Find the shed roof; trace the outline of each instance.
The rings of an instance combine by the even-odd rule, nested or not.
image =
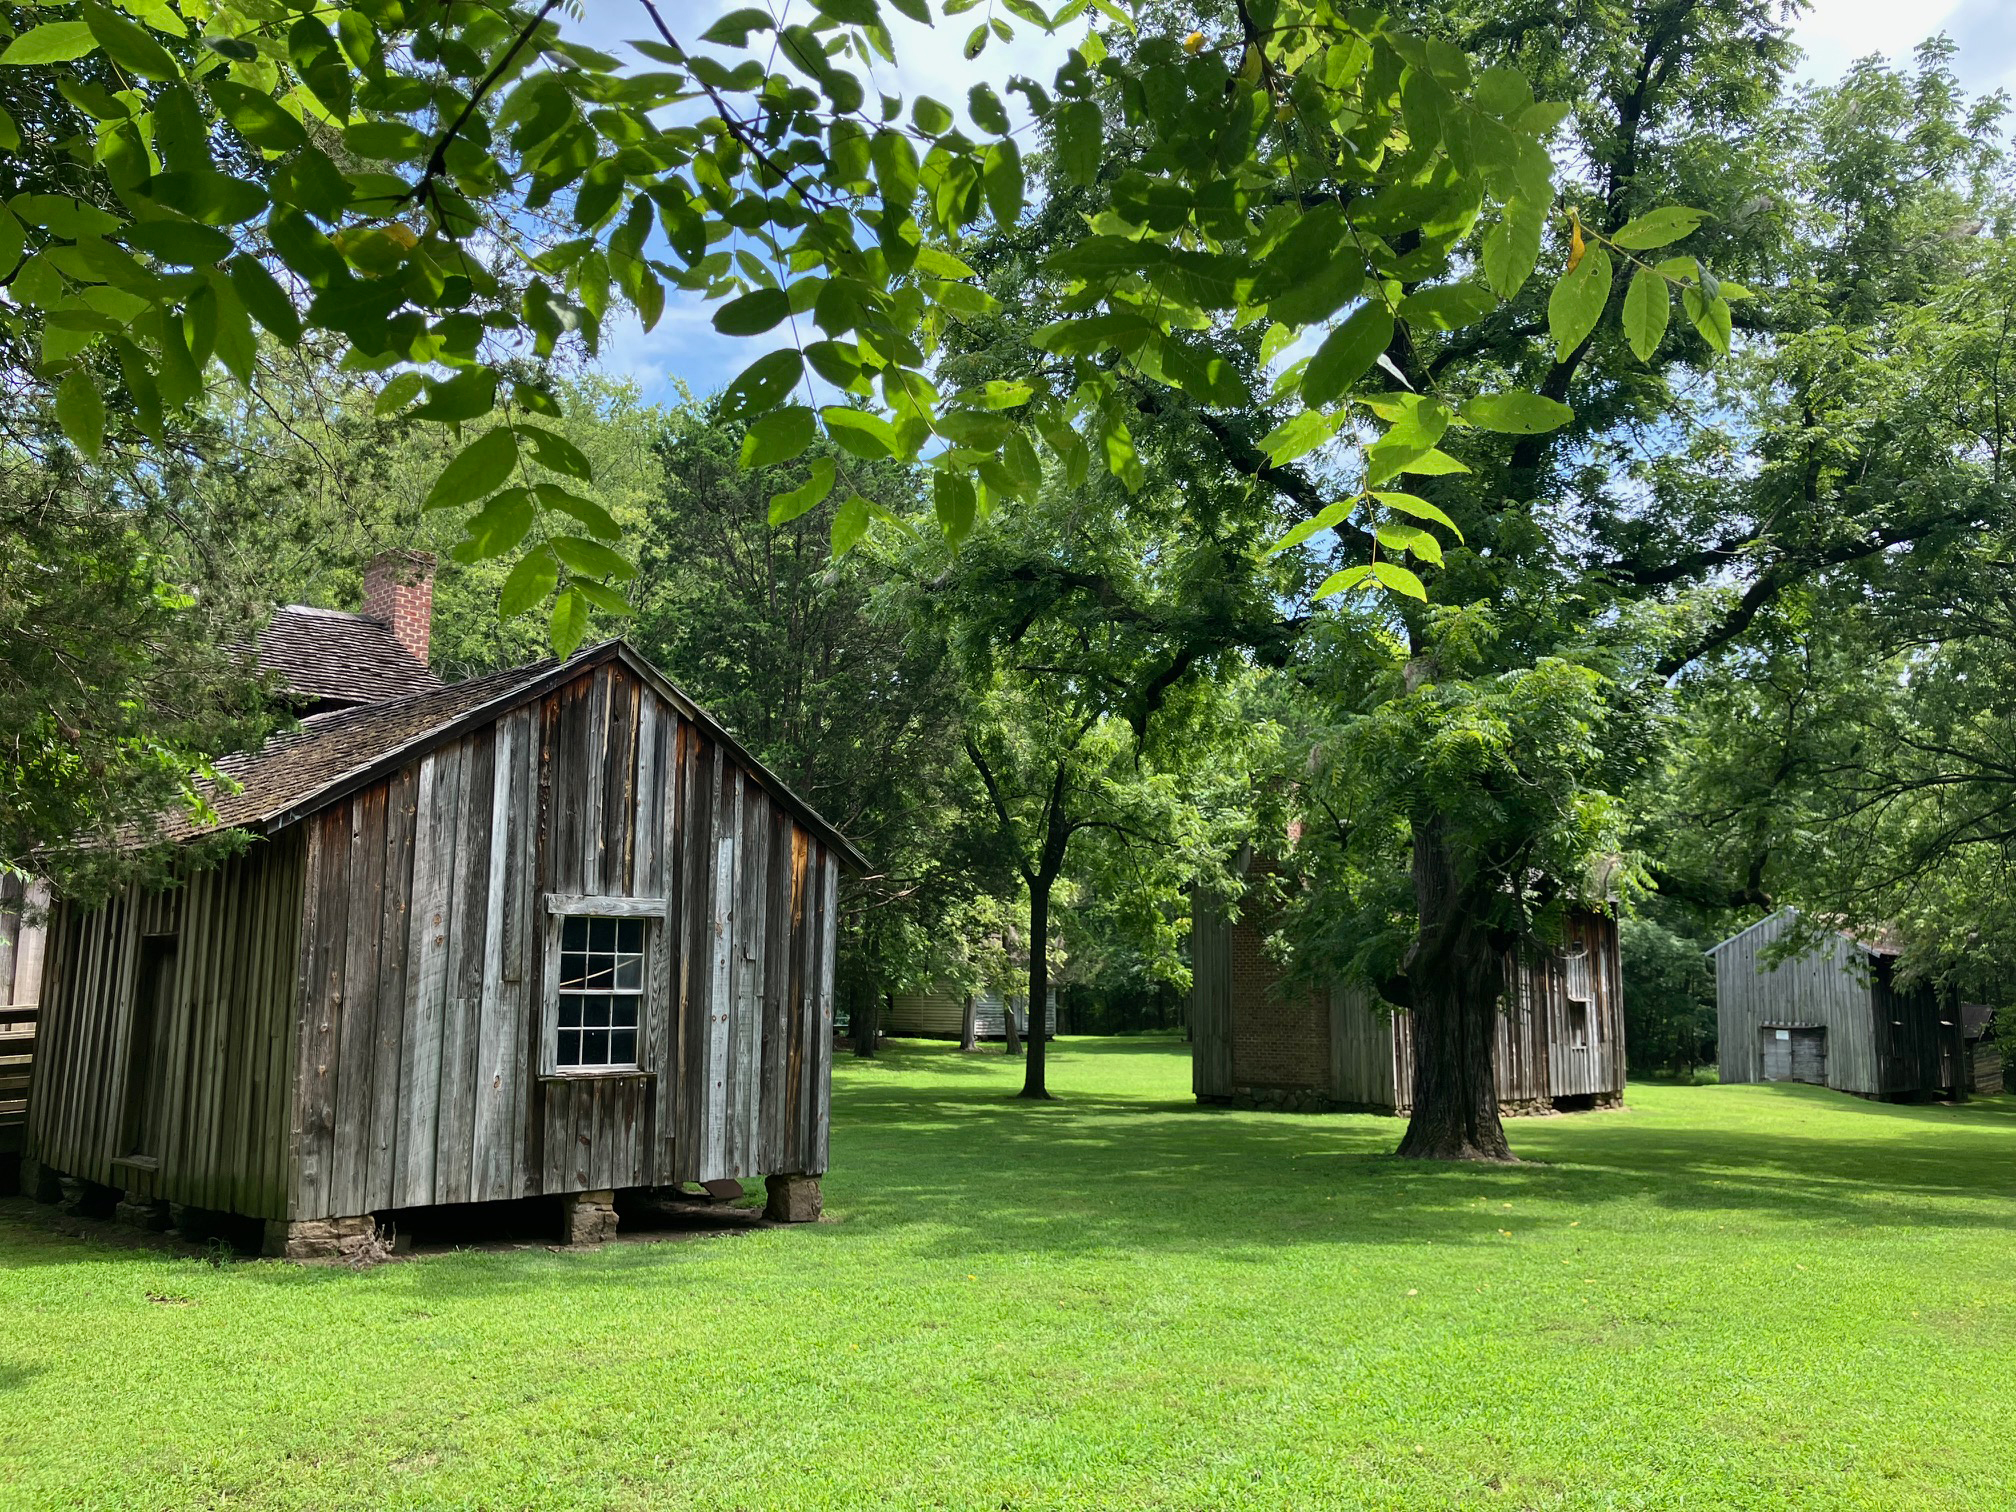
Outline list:
[[[440,689],[444,684],[400,642],[389,626],[375,617],[298,605],[281,606],[256,640],[260,668],[279,677],[286,690],[307,698],[348,704],[377,703]]]
[[[1887,925],[1875,930],[1858,930],[1823,917],[1821,923],[1831,925],[1833,932],[1873,957],[1892,958],[1902,955],[1904,946],[1901,935],[1894,926]],[[1788,906],[1777,909],[1708,949],[1705,953],[1712,955],[1756,931],[1776,923],[1798,917],[1799,910]]]
[[[216,765],[240,790],[226,793],[205,785],[215,816],[202,822],[187,814],[171,819],[166,827],[172,839],[231,828],[278,832],[443,744],[482,725],[602,664],[620,660],[735,758],[764,788],[858,871],[869,867],[860,850],[628,644],[616,639],[585,650],[564,662],[548,660],[380,702],[311,716],[296,730],[270,738],[259,750],[223,757]]]

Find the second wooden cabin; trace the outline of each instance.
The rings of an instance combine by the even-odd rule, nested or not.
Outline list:
[[[1191,1026],[1194,1094],[1202,1101],[1248,1106],[1406,1114],[1411,1110],[1413,1067],[1411,1026],[1406,1014],[1378,1009],[1362,987],[1298,983],[1262,949],[1266,931],[1258,919],[1198,894],[1193,910]],[[1512,988],[1500,1006],[1494,1059],[1500,1110],[1509,1115],[1621,1107],[1626,1072],[1618,932],[1614,918],[1593,909],[1571,913],[1561,944],[1541,954],[1508,952],[1504,972]]]
[[[424,620],[417,658],[388,697],[332,696],[307,665],[290,685],[316,708],[298,731],[224,764],[240,789],[216,794],[214,821],[255,837],[242,854],[160,891],[132,887],[98,909],[57,902],[51,913],[26,1145],[45,1193],[56,1173],[118,1198],[135,1221],[166,1224],[178,1206],[265,1220],[270,1250],[295,1256],[338,1251],[382,1216],[424,1206],[564,1197],[567,1234],[592,1240],[612,1232],[617,1191],[768,1176],[777,1217],[811,1217],[827,1155],[838,871],[862,862],[848,842],[627,645],[613,642],[575,656],[443,687],[424,672]]]

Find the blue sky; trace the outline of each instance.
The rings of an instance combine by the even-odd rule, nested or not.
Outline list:
[[[1944,31],[1959,45],[1956,63],[1963,85],[1977,94],[2004,87],[2016,94],[2016,24],[2009,16],[2012,0],[1814,0],[1793,28],[1807,55],[1804,76],[1823,81],[1835,79],[1851,61],[1875,52],[1902,61],[1924,37]],[[627,312],[612,319],[605,331],[600,364],[606,371],[634,378],[647,400],[673,401],[681,382],[698,396],[719,388],[764,349],[749,341],[720,337],[711,326],[711,311],[692,296],[673,294],[658,325],[648,334]],[[991,42],[975,65],[960,58],[960,47],[981,9],[930,30],[896,18],[897,53],[903,64],[875,81],[891,94],[930,93],[963,113],[966,89],[983,77],[1000,91],[1011,74],[1028,74],[1047,83],[1071,38],[1047,38],[1020,22],[1014,43]],[[643,9],[624,0],[589,0],[586,19],[568,25],[584,42],[620,53],[622,39],[645,34]],[[665,8],[692,37],[705,30],[715,16],[752,0],[691,0]],[[1011,113],[1022,104],[1019,96],[1007,96]]]

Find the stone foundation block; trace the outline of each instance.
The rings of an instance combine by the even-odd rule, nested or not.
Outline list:
[[[123,1193],[119,1190],[91,1181],[62,1175],[59,1179],[61,1201],[65,1211],[72,1216],[100,1219],[110,1218]]]
[[[173,1226],[169,1203],[165,1199],[136,1197],[128,1195],[114,1207],[113,1220],[117,1223],[151,1232],[163,1232]]]
[[[619,1221],[614,1205],[614,1192],[607,1189],[568,1194],[563,1197],[563,1242],[572,1245],[597,1244],[615,1238]]]
[[[815,1176],[800,1174],[773,1174],[766,1177],[767,1202],[764,1216],[769,1221],[787,1223],[813,1222],[819,1218],[823,1209],[823,1201],[819,1179]]]
[[[329,1260],[352,1259],[378,1244],[375,1220],[367,1215],[303,1220],[267,1220],[262,1254],[269,1257],[296,1260]]]
[[[60,1172],[38,1160],[24,1155],[20,1163],[19,1178],[21,1192],[42,1203],[53,1204],[62,1200]]]

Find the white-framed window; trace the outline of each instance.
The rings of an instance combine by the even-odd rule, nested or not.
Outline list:
[[[548,900],[547,968],[545,974],[543,1074],[575,1076],[635,1072],[646,1064],[650,1019],[650,953],[653,930],[662,927],[663,900],[552,895]]]

